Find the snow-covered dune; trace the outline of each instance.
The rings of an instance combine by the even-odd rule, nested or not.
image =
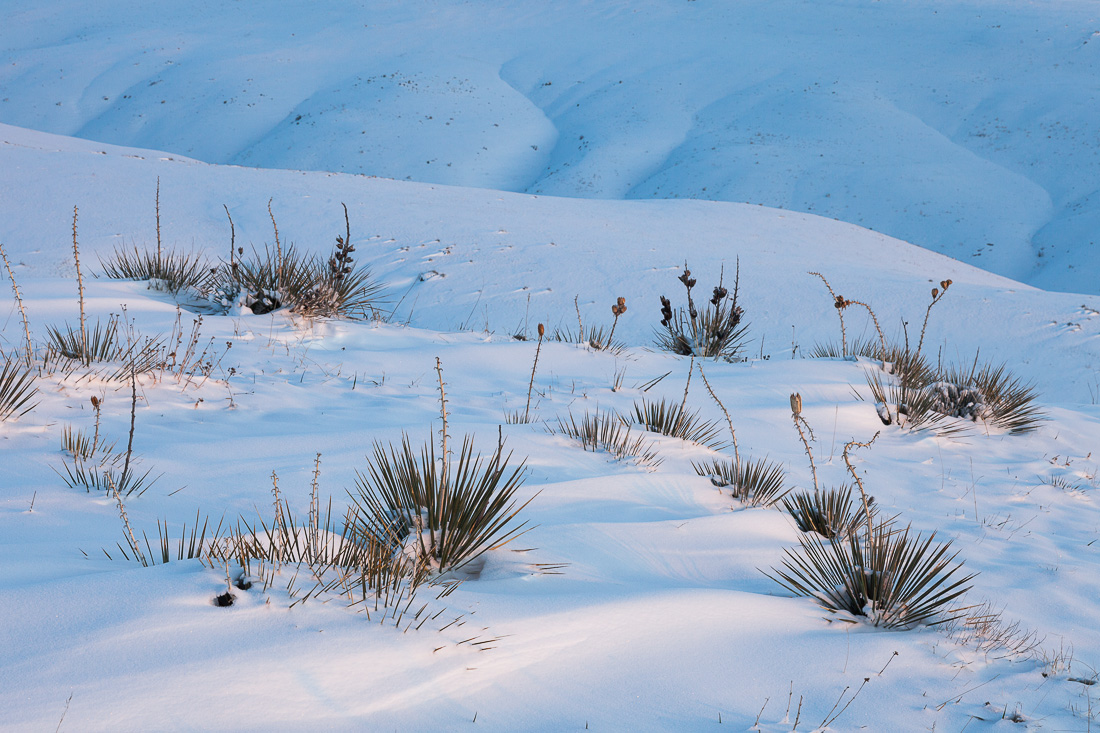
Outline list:
[[[815,213],[855,223],[1038,286],[1072,292],[1098,292],[1093,276],[1100,212],[1100,23],[1094,2],[743,2],[668,0],[637,2],[433,2],[363,2],[319,9],[298,3],[21,3],[7,9],[0,33],[0,122],[119,144],[166,150],[214,163],[364,173],[393,178],[584,198],[689,198],[745,202]]]

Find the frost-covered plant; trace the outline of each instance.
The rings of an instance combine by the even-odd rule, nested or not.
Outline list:
[[[836,538],[828,540],[813,534],[801,535],[799,550],[787,550],[781,567],[766,575],[796,595],[812,598],[829,611],[840,612],[867,619],[872,625],[890,628],[910,628],[919,624],[937,625],[965,614],[952,603],[970,589],[970,582],[977,574],[962,574],[962,562],[956,562],[957,553],[950,552],[950,543],[935,543],[935,532],[926,537],[911,535],[909,527],[899,530],[887,521],[878,523],[872,534],[852,532],[846,539]]]
[[[748,326],[743,323],[744,312],[738,302],[739,282],[739,263],[732,294],[724,287],[722,275],[709,300],[700,310],[695,302],[692,291],[697,281],[686,266],[679,279],[686,289],[688,307],[673,309],[670,300],[662,295],[661,324],[655,334],[656,345],[663,350],[685,356],[695,356],[734,361],[746,339]]]
[[[35,377],[26,367],[19,364],[12,358],[5,357],[0,372],[0,422],[22,416],[35,407],[37,403],[31,402],[32,398],[39,392],[35,384]]]
[[[642,426],[645,430],[700,444],[714,450],[720,450],[727,444],[720,436],[722,429],[718,421],[709,421],[701,419],[698,411],[688,411],[682,403],[668,402],[662,398],[660,402],[652,402],[644,399],[639,402],[634,402],[631,418],[632,423]]]
[[[979,368],[976,363],[968,370],[948,369],[934,370],[925,367],[921,360],[915,360],[919,367],[901,371],[894,377],[885,376],[876,371],[869,371],[866,376],[881,421],[886,425],[894,424],[914,430],[934,428],[942,432],[958,432],[962,426],[944,426],[946,418],[959,418],[973,422],[983,422],[1014,434],[1031,432],[1038,428],[1047,417],[1035,403],[1038,397],[1034,387],[1011,375],[1005,366],[986,365]]]
[[[771,507],[789,491],[784,488],[785,473],[781,465],[762,459],[755,461],[746,459],[739,465],[729,461],[715,460],[710,463],[692,464],[697,474],[709,477],[714,485],[723,488],[729,488],[732,495],[747,506]]]
[[[460,567],[486,552],[500,547],[520,534],[527,522],[516,524],[517,515],[531,500],[518,504],[514,494],[523,482],[525,470],[523,461],[516,468],[508,468],[511,454],[503,455],[501,446],[486,460],[474,453],[472,440],[466,437],[454,466],[443,468],[431,443],[425,444],[417,454],[406,435],[399,448],[375,443],[373,459],[369,459],[366,472],[357,472],[356,491],[351,495],[354,505],[354,523],[359,534],[375,538],[396,552],[406,554],[422,567],[441,572]]]

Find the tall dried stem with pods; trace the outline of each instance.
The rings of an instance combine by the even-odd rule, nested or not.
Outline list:
[[[810,463],[813,484],[815,491],[819,488],[816,470],[816,465],[809,442],[811,440],[815,439],[812,429],[802,415],[802,399],[800,393],[792,393],[790,396],[790,404],[794,425],[802,441]],[[806,432],[809,432],[809,440],[806,438]]]
[[[531,397],[533,390],[533,383],[543,340],[545,333],[545,324],[539,323],[537,328],[538,336],[538,341],[530,378],[526,407],[524,413],[523,423],[529,422],[529,413],[531,401]]]
[[[888,351],[884,334],[873,310],[867,303],[856,300],[847,299],[842,296],[835,296],[834,305],[838,312],[841,312],[848,307],[855,305],[859,305],[866,309],[873,321],[880,343],[880,359],[883,363],[884,370]]]
[[[612,339],[619,317],[625,313],[627,309],[625,297],[620,296],[617,299],[616,303],[612,305],[612,310],[614,317],[613,325],[607,340],[608,345],[612,344]]]
[[[726,419],[729,429],[733,448],[735,456],[735,466],[740,473],[741,462],[737,440],[732,420],[727,409],[718,397],[707,379],[701,363],[697,365],[700,375],[709,394],[722,411]]]
[[[933,287],[931,291],[932,298],[926,309],[926,313],[924,317],[916,354],[919,357],[922,348],[930,312],[933,306],[938,303],[946,293],[953,281],[950,279],[945,279],[940,282],[940,288]]]
[[[675,428],[677,432],[682,425],[685,418],[686,405],[692,374],[694,370],[694,355],[691,355],[691,359],[689,363],[689,368],[685,384],[685,388]]]
[[[879,435],[877,431],[870,441],[864,443],[853,440],[847,443],[843,451],[843,458],[849,472],[855,481],[860,492],[864,511],[867,529],[867,539],[868,547],[874,540],[874,533],[870,501],[867,496],[862,480],[855,469],[850,459],[850,450],[857,447],[866,448],[870,448]]]
[[[846,329],[843,314],[843,308],[838,305],[836,305],[836,310],[840,323],[842,339],[842,349],[841,356],[847,357]],[[807,274],[816,276],[822,280],[829,292],[835,304],[839,304],[843,299],[836,295],[828,280],[819,272],[814,271]]]
[[[88,346],[85,314],[84,293],[84,288],[80,266],[79,251],[77,235],[77,228],[78,208],[74,206],[72,229],[72,235],[74,255],[79,293],[80,319],[81,345],[81,351],[85,366],[90,365],[90,358],[88,352]]]
[[[12,268],[8,259],[2,243],[0,243],[0,260],[2,260],[9,276],[18,308],[20,312],[24,328],[25,340],[25,356],[28,369],[31,368],[33,360],[33,351],[28,321],[23,302]]]

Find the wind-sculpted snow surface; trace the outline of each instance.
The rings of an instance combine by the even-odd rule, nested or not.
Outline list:
[[[1100,24],[1094,3],[941,2],[927,3],[677,0],[630,2],[388,2],[318,8],[293,2],[147,4],[116,1],[9,4],[0,33],[0,122],[122,145],[160,149],[214,163],[363,173],[401,179],[586,198],[690,198],[757,203],[854,222],[995,272],[1050,289],[1094,293],[1100,211]]]

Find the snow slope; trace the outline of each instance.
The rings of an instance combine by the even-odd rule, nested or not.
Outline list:
[[[531,3],[436,0],[346,3],[323,10],[294,2],[158,3],[113,0],[108,3],[8,2],[0,35],[0,122],[106,142],[172,151],[212,163],[364,173],[401,179],[581,198],[684,198],[747,202],[822,215],[855,223],[1046,289],[1095,293],[1096,233],[1100,226],[1100,15],[1095,1],[852,2],[673,0]]]
[[[212,605],[225,577],[190,560],[148,569],[101,555],[125,540],[113,501],[69,489],[59,480],[61,430],[92,427],[91,394],[104,400],[103,433],[124,440],[129,426],[129,387],[82,374],[41,379],[41,405],[0,429],[4,468],[0,482],[1,729],[95,730],[233,729],[446,730],[475,725],[487,730],[708,730],[718,724],[769,731],[821,729],[838,699],[860,694],[827,730],[1012,729],[1014,713],[1036,730],[1083,730],[1088,723],[1095,661],[1100,650],[1095,448],[1100,430],[1090,391],[1100,305],[1093,297],[1042,292],[879,234],[823,218],[740,204],[572,200],[344,175],[214,166],[166,153],[107,146],[7,126],[0,129],[0,233],[25,298],[33,334],[78,317],[71,249],[72,205],[79,205],[78,233],[85,272],[114,247],[155,243],[153,193],[159,177],[163,239],[218,255],[229,248],[223,202],[234,217],[238,245],[271,243],[268,199],[284,242],[324,253],[342,227],[340,202],[347,202],[356,251],[389,287],[395,323],[304,322],[289,316],[206,316],[201,329],[223,355],[215,377],[201,385],[142,377],[134,449],[161,479],[126,509],[139,534],[167,518],[176,533],[199,512],[214,519],[269,515],[272,471],[295,512],[307,514],[314,455],[322,453],[321,489],[342,507],[374,440],[429,440],[438,424],[435,357],[444,365],[453,435],[474,434],[481,450],[491,450],[505,412],[523,408],[535,344],[512,339],[514,331],[574,324],[574,296],[587,325],[608,324],[613,297],[625,295],[629,308],[617,331],[631,348],[618,357],[568,344],[544,343],[535,380],[536,424],[500,426],[516,455],[528,457],[529,534],[491,555],[482,573],[430,607],[442,615],[419,631],[369,623],[337,599],[291,605],[283,586],[243,591],[230,609]],[[716,454],[698,445],[652,435],[664,464],[649,472],[546,432],[556,418],[601,409],[629,410],[644,383],[672,371],[647,397],[681,399],[688,364],[648,348],[662,292],[679,299],[675,278],[685,258],[706,287],[724,264],[728,276],[738,259],[752,339],[745,364],[707,364],[708,378],[731,411],[743,453],[781,462],[794,486],[810,486],[810,471],[790,420],[788,392],[802,392],[823,483],[843,482],[842,443],[884,432],[857,462],[882,509],[954,543],[968,570],[980,572],[970,599],[987,599],[1043,638],[1045,657],[1017,659],[979,650],[933,629],[893,632],[839,622],[807,599],[792,599],[760,571],[775,567],[800,534],[781,511],[743,508],[690,467]],[[866,398],[862,363],[805,357],[812,342],[837,340],[836,316],[812,267],[827,274],[839,292],[871,302],[889,331],[921,319],[931,281],[954,279],[946,300],[932,312],[928,339],[949,359],[970,360],[975,349],[1039,383],[1051,421],[1034,435],[1010,436],[978,428],[956,440],[884,429]],[[126,312],[144,334],[167,333],[178,315],[170,298],[139,283],[89,279],[89,313]],[[2,325],[4,351],[19,350],[22,322],[12,300]],[[695,378],[688,402],[710,419],[724,420]],[[849,332],[874,333],[850,315]]]

